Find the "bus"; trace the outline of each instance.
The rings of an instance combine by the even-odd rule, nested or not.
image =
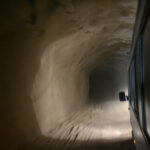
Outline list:
[[[136,145],[136,149],[139,150],[150,150],[150,0],[138,0],[138,4],[136,18],[133,34],[132,42],[131,47],[131,52],[129,65],[128,70],[128,96],[125,95],[125,92],[120,92],[119,95],[120,101],[124,101],[128,100],[129,102],[130,120],[132,128],[132,135]]]

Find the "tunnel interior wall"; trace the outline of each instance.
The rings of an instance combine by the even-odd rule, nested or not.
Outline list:
[[[46,135],[48,131],[52,129],[73,114],[75,110],[77,111],[80,106],[83,106],[83,99],[86,99],[88,86],[88,82],[86,81],[85,72],[81,70],[78,65],[78,59],[81,59],[76,52],[79,45],[76,47],[71,47],[69,43],[75,37],[77,39],[79,35],[75,36],[74,35],[63,39],[66,34],[71,34],[62,32],[62,24],[64,24],[66,13],[62,13],[62,18],[59,19],[60,11],[53,15],[53,12],[57,6],[59,2],[53,1],[44,1],[46,2],[40,1],[35,2],[29,1],[23,1],[21,2],[17,1],[13,2],[9,1],[1,1],[1,15],[3,19],[1,22],[2,27],[1,30],[1,53],[0,57],[1,73],[1,109],[1,123],[0,127],[2,140],[0,146],[4,149],[16,149],[28,144],[41,135]],[[61,1],[62,7],[67,7]],[[68,8],[58,8],[63,10]],[[77,58],[77,60],[73,60]],[[59,41],[61,42],[54,42]],[[53,43],[55,44],[48,44]]]
[[[123,59],[125,54],[129,47],[131,36],[132,25],[133,23],[132,16],[134,16],[132,2],[126,5],[126,1],[122,6],[119,0],[116,0],[116,4],[112,5],[111,0],[103,1],[99,1],[95,0],[91,2],[90,0],[86,1],[58,1],[40,0],[36,1],[32,0],[14,1],[2,1],[0,7],[1,24],[0,35],[1,42],[0,45],[1,52],[0,59],[0,100],[1,98],[0,112],[1,120],[0,127],[2,139],[0,145],[4,149],[16,149],[28,144],[41,135],[48,136],[51,130],[74,114],[86,107],[89,94],[89,76],[92,69],[98,64],[104,65],[111,56],[112,58],[112,51],[115,55],[119,51],[116,56]],[[119,21],[120,15],[124,17]],[[110,18],[110,14],[115,17]],[[118,49],[118,47],[123,47],[122,49]]]

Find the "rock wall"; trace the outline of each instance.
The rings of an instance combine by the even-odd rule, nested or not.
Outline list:
[[[115,59],[115,62],[120,63],[124,66],[128,57],[127,53],[129,50],[131,39],[136,7],[136,2],[133,0],[122,1],[102,0],[101,1],[93,0],[56,1],[41,0],[5,1],[2,0],[0,6],[1,25],[0,34],[0,47],[1,51],[0,60],[0,97],[1,101],[0,110],[1,121],[0,126],[2,140],[0,142],[1,149],[16,149],[28,144],[41,135],[50,136],[49,132],[73,115],[88,107],[89,91],[89,77],[92,70],[97,67],[104,67],[111,64],[111,59]]]

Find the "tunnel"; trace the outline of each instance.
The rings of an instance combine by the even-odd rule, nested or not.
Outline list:
[[[127,92],[128,86],[127,71],[134,24],[137,6],[137,0],[38,0],[0,0],[0,47],[1,51],[0,60],[0,97],[1,101],[0,110],[0,150],[50,150],[65,149],[74,150],[87,149],[104,150],[113,149],[117,150],[124,149],[136,150],[132,140],[130,120],[127,102],[119,103],[118,92],[123,90]]]

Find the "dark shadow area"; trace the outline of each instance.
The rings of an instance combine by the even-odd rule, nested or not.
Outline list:
[[[107,140],[103,141],[97,140],[90,140],[84,141],[74,140],[72,141],[68,139],[69,140],[65,140],[53,139],[44,137],[40,137],[35,141],[28,147],[24,147],[23,150],[67,150],[65,149],[74,150],[108,150],[112,149],[117,150],[123,149],[121,150],[135,150],[135,147],[132,140],[131,139],[119,140]]]
[[[96,68],[91,72],[89,80],[89,97],[90,103],[98,103],[104,101],[109,101],[110,99],[113,100],[118,99],[118,90],[123,89],[125,87],[126,87],[127,80],[126,77],[127,72],[123,69],[122,68],[122,72],[119,72],[117,68],[104,68],[98,67],[100,68]]]
[[[91,102],[94,103],[99,103],[100,100],[104,100],[105,98],[107,101],[107,98],[110,99],[108,98],[112,99],[111,95],[112,96],[114,97],[114,93],[116,89],[112,87],[116,87],[115,84],[117,83],[115,83],[112,75],[110,70],[102,70],[101,68],[97,68],[91,73],[90,77],[89,86],[90,87],[89,90],[89,97]]]
[[[1,98],[0,115],[1,120],[0,127],[1,138],[0,145],[0,149],[6,150],[15,149],[16,149],[21,146],[28,143],[34,139],[38,136],[40,136],[40,131],[37,119],[36,118],[35,111],[33,107],[33,105],[30,94],[31,92],[32,86],[38,66],[38,61],[34,61],[36,62],[31,64],[32,60],[32,54],[26,53],[26,51],[22,51],[20,52],[13,47],[12,44],[7,44],[13,42],[17,45],[17,41],[9,39],[8,39],[3,42],[4,45],[0,47],[4,50],[2,51],[0,58],[0,66],[1,68],[0,72],[1,76],[0,81],[1,85],[0,86],[0,100]]]

